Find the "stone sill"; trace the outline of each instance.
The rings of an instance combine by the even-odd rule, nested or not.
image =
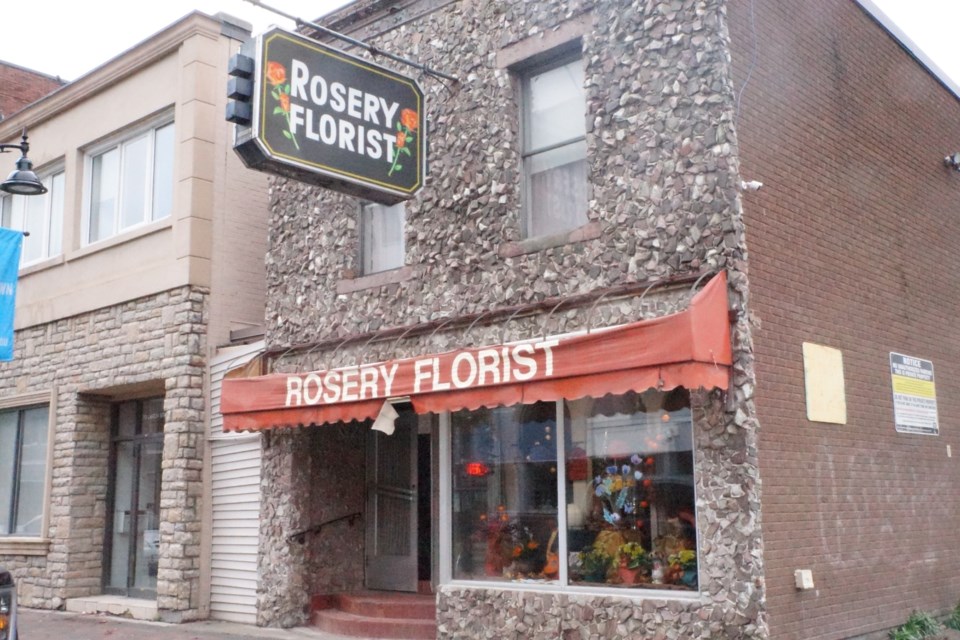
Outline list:
[[[35,556],[44,556],[48,553],[50,542],[48,539],[35,538],[0,538],[0,555]]]
[[[628,601],[659,600],[670,600],[682,603],[702,602],[705,591],[676,590],[649,588],[628,589],[617,587],[562,585],[555,583],[527,583],[453,580],[438,586],[438,591],[463,590],[550,594],[558,596],[569,596],[573,595],[609,599],[619,599]]]
[[[413,269],[408,266],[400,268],[359,277],[343,279],[337,282],[336,290],[337,294],[345,294],[402,282],[412,279],[413,275]]]
[[[516,242],[509,242],[500,246],[498,253],[501,257],[511,258],[565,245],[597,239],[601,236],[601,227],[599,222],[590,222],[569,232],[560,233],[547,236],[541,236],[527,239]]]

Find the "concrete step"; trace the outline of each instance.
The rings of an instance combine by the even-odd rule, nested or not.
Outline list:
[[[337,609],[321,609],[313,612],[310,625],[324,632],[346,636],[392,640],[435,640],[437,633],[437,625],[434,619],[375,617],[362,616]]]
[[[337,594],[337,609],[360,616],[372,617],[435,620],[436,610],[436,603],[435,596],[403,593],[357,592]]]

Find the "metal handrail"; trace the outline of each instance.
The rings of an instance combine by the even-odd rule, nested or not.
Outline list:
[[[362,512],[356,512],[349,514],[340,516],[317,524],[292,534],[287,537],[287,541],[291,542],[295,541],[299,544],[304,544],[308,534],[317,534],[326,526],[337,522],[346,520],[351,527],[356,523],[356,521],[362,518]]]

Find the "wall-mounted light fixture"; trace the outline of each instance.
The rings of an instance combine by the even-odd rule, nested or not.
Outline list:
[[[26,129],[22,133],[21,143],[17,144],[8,143],[0,144],[0,154],[15,148],[20,150],[22,155],[16,162],[16,169],[8,175],[7,179],[0,185],[0,190],[9,193],[19,195],[41,195],[48,191],[33,171],[32,162],[26,157],[29,150]]]
[[[944,163],[955,170],[960,171],[960,152],[955,152],[954,154],[946,156],[944,159]]]

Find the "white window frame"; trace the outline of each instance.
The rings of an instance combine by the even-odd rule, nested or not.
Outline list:
[[[359,258],[362,275],[369,275],[393,270],[401,268],[405,265],[406,247],[405,237],[406,229],[406,210],[405,203],[401,202],[391,206],[370,202],[361,202],[359,220]],[[399,207],[401,215],[399,237],[400,250],[399,255],[399,261],[395,264],[391,263],[387,264],[382,250],[384,245],[382,237],[378,244],[372,246],[368,240],[368,230],[367,225],[368,211],[372,209],[380,210],[381,215],[386,215],[389,210]],[[375,264],[378,260],[382,264]]]
[[[118,235],[137,229],[167,217],[153,218],[154,195],[155,155],[155,140],[157,131],[169,125],[174,125],[174,148],[171,158],[174,189],[176,184],[176,130],[173,112],[169,111],[152,118],[138,126],[124,131],[85,150],[84,155],[84,169],[82,223],[82,247],[110,240]],[[120,154],[117,182],[117,196],[111,230],[98,239],[90,239],[93,189],[93,164],[95,159],[113,150],[119,150]],[[123,208],[123,150],[129,144],[145,135],[147,136],[147,147],[146,154],[148,163],[144,188],[144,204],[143,215],[139,221],[126,227],[120,227]]]
[[[32,196],[5,194],[0,198],[0,226],[28,231],[32,234],[24,239],[24,244],[39,242],[42,248],[38,258],[27,261],[25,250],[21,255],[20,269],[58,256],[63,253],[63,239],[65,219],[65,193],[67,188],[64,165],[62,161],[51,166],[43,168],[38,174],[42,183],[48,190],[45,194]],[[29,213],[29,206],[38,201],[42,202],[43,216],[43,225],[39,234],[26,226],[26,217]],[[52,231],[54,216],[59,216],[59,235],[56,246],[52,250],[51,245],[54,240]],[[54,186],[54,179],[63,176],[59,195]],[[3,214],[9,205],[10,209],[10,220]],[[59,203],[59,211],[53,211],[55,203]]]
[[[541,147],[531,147],[532,117],[530,112],[531,100],[531,81],[538,76],[575,62],[584,65],[585,61],[579,39],[574,46],[569,44],[548,53],[539,55],[512,68],[519,78],[519,99],[521,123],[521,144],[523,232],[525,239],[568,232],[588,222],[586,202],[589,202],[589,181],[585,178],[583,187],[586,195],[583,211],[577,213],[581,220],[579,225],[568,228],[556,229],[544,234],[534,232],[534,199],[532,193],[532,173],[529,166],[534,159],[548,153],[580,145],[584,146],[583,160],[587,161],[586,144],[586,93],[584,89],[583,120],[583,133],[578,133],[553,144]]]

